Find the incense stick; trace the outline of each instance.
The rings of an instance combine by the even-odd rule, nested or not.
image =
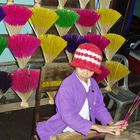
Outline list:
[[[125,116],[124,120],[128,122],[128,121],[133,113],[139,105],[140,103],[140,91],[137,96],[135,98],[131,106]]]

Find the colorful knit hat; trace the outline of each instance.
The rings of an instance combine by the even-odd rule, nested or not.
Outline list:
[[[74,55],[73,60],[74,61],[70,62],[70,65],[74,67],[78,67],[80,68],[87,69],[94,72],[98,74],[102,73],[101,72],[100,68],[102,59],[102,53],[100,49],[96,45],[89,43],[83,43],[85,44],[80,44],[78,48],[76,50]]]

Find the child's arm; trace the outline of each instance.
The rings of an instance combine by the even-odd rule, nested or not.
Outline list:
[[[106,125],[110,123],[108,122],[112,123],[111,122],[113,123],[113,120],[111,115],[105,105],[103,98],[103,96],[100,89],[98,88],[100,87],[97,87],[95,93],[96,91],[95,95],[96,93],[96,105],[94,106],[95,110],[95,114],[94,114],[96,119],[102,123],[104,125]]]
[[[67,125],[68,126],[75,130],[76,131],[83,134],[83,135],[87,135],[88,134],[93,123],[90,121],[82,118],[79,114],[80,113],[76,111],[76,107],[77,109],[75,102],[74,104],[73,91],[70,87],[68,89],[67,87],[69,86],[63,86],[62,84],[61,89],[60,88],[56,97],[56,102],[58,111],[60,114],[63,120]]]

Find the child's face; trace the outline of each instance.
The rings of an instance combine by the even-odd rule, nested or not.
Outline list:
[[[91,78],[94,73],[94,72],[86,69],[76,68],[76,73],[80,80],[85,81],[86,83],[87,79]]]

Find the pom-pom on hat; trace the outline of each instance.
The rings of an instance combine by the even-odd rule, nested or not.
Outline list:
[[[74,55],[73,60],[74,61],[70,62],[70,65],[74,67],[78,67],[83,69],[87,69],[94,72],[98,74],[102,73],[101,72],[100,68],[102,59],[102,53],[100,49],[96,45],[89,43],[83,43],[85,44],[80,44],[78,48],[76,50]]]

